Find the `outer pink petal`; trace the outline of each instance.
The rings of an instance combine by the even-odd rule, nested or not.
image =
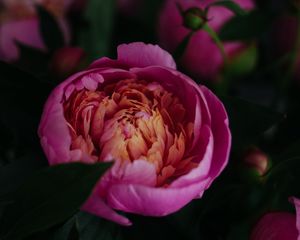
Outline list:
[[[132,224],[127,218],[123,216],[118,214],[105,203],[98,195],[94,194],[89,197],[89,198],[82,207],[82,211],[83,210],[90,213],[118,223],[122,225],[128,226]]]
[[[212,160],[213,153],[214,147],[214,139],[211,131],[209,127],[208,126],[204,126],[201,132],[201,138],[199,142],[199,145],[204,145],[203,149],[204,153],[202,153],[196,158],[198,158],[199,166],[193,169],[186,175],[180,177],[171,184],[170,187],[174,188],[179,187],[183,187],[196,183],[200,183],[205,180],[211,178],[208,175],[210,171],[211,166],[213,165]],[[205,187],[204,191],[207,187],[205,185]]]
[[[295,198],[292,198],[294,204],[296,209],[296,225],[298,233],[298,237],[297,240],[300,240],[300,199],[298,199],[294,197]]]
[[[84,87],[90,89],[94,89],[96,85],[101,84],[105,78],[105,82],[117,81],[121,79],[131,78],[135,77],[132,73],[119,69],[102,69],[94,68],[89,70],[80,72],[70,77],[54,89],[51,93],[45,105],[39,127],[38,133],[40,137],[42,146],[50,164],[56,164],[74,161],[83,160],[90,163],[90,159],[83,155],[81,151],[79,150],[70,151],[71,139],[68,128],[65,121],[62,104],[61,103],[64,98],[68,98],[75,89],[81,89]]]
[[[137,67],[158,66],[162,66],[170,68],[176,69],[176,65],[174,60],[170,54],[161,48],[157,45],[147,44],[140,42],[135,42],[137,43],[123,44],[118,46],[118,60],[127,64],[132,67]]]
[[[295,215],[287,212],[272,212],[274,213],[269,213],[263,216],[256,225],[251,233],[250,240],[297,240],[298,236],[298,232],[296,228],[296,219]]]
[[[187,187],[179,188],[156,188],[139,185],[131,184],[117,184],[112,186],[108,191],[107,199],[110,206],[116,209],[124,211],[143,215],[156,216],[164,216],[171,213],[175,212],[181,208],[193,199],[199,196],[203,191],[209,180],[199,183],[193,184]]]
[[[208,89],[204,86],[201,86],[201,89],[205,96],[208,106],[208,108],[211,114],[211,129],[213,133],[214,139],[214,149],[212,161],[212,167],[209,174],[212,179],[218,176],[223,169],[224,169],[228,162],[231,146],[231,133],[229,127],[229,123],[227,114],[225,109],[223,105],[219,99]]]
[[[117,60],[115,60],[105,57],[99,59],[94,61],[89,67],[90,68],[113,68],[128,69],[128,68],[127,64],[121,62]]]

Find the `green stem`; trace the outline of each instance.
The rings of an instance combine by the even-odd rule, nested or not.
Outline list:
[[[207,23],[203,26],[203,30],[207,32],[212,39],[213,39],[220,51],[224,61],[224,63],[225,69],[228,63],[228,60],[223,43],[222,42],[218,36],[218,35]]]

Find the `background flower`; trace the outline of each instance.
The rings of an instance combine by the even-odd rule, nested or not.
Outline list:
[[[258,222],[252,231],[250,239],[253,240],[262,240],[266,239],[279,240],[297,240],[300,238],[299,229],[300,220],[299,217],[299,213],[300,201],[294,197],[293,201],[295,205],[296,211],[296,215],[288,212],[273,212],[265,214]]]
[[[60,0],[5,0],[3,3],[3,9],[0,9],[0,59],[11,62],[18,60],[20,53],[17,44],[19,43],[32,48],[38,49],[46,53],[47,48],[42,38],[39,26],[39,22],[35,6],[37,4],[43,7],[55,17],[64,35],[65,41],[66,43],[70,42],[70,32],[68,24],[65,18],[65,12],[70,6],[71,1],[69,0],[64,1]]]
[[[194,76],[199,78],[203,81],[204,79],[215,80],[224,66],[224,60],[220,50],[208,33],[200,29],[192,36],[184,53],[180,60],[180,62],[187,71]],[[187,1],[183,0],[167,0],[161,10],[158,25],[159,43],[170,52],[174,52],[179,45],[191,30],[187,29],[183,24],[183,19],[178,8],[178,4],[184,11],[190,8],[195,7],[204,10],[205,7],[214,2],[213,0],[200,1],[192,0]],[[212,6],[208,12],[207,19],[209,26],[218,32],[223,25],[234,15],[231,11],[221,6]],[[224,45],[225,51],[229,58],[229,59],[233,58],[245,49],[246,45],[241,42],[238,41],[234,42],[226,42]],[[235,0],[242,8],[249,10],[253,8],[254,4],[252,0]]]

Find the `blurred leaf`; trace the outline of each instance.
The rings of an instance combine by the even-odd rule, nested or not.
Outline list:
[[[3,217],[4,221],[0,226],[5,239],[11,239],[18,240],[36,232],[44,230],[57,224],[62,222],[75,213],[90,194],[95,184],[101,176],[111,165],[111,163],[99,163],[92,165],[88,165],[80,163],[71,163],[69,164],[57,165],[40,171],[30,178],[16,193],[13,198],[14,202],[7,210],[7,214]]]
[[[265,107],[251,103],[241,99],[229,97],[221,97],[229,116],[230,130],[231,128],[233,142],[232,147],[237,148],[241,147],[247,144],[253,143],[263,132],[267,130],[276,123],[283,119],[284,116]]]
[[[75,221],[75,217],[72,217],[61,227],[55,232],[54,232],[52,240],[68,240],[72,229],[74,227]]]
[[[42,51],[25,45],[19,42],[16,43],[19,49],[20,55],[19,59],[16,63],[17,66],[19,66],[35,76],[41,77],[45,77],[47,73],[48,69],[48,64],[50,55],[47,53],[42,52]]]
[[[64,38],[64,37],[58,23],[55,18],[54,16],[41,6],[37,5],[36,7],[39,18],[40,30],[44,42],[48,49],[48,50],[53,51],[64,46],[65,45]]]
[[[285,160],[287,159],[298,158],[296,157],[300,158],[300,141],[297,142],[291,145],[286,149],[279,155],[274,158],[276,158],[280,160]]]
[[[247,40],[256,38],[267,31],[269,26],[272,22],[272,17],[266,13],[256,10],[242,16],[235,16],[224,25],[220,31],[219,35],[221,39],[225,41],[242,40]]]
[[[228,9],[234,13],[234,14],[239,15],[245,15],[246,13],[246,11],[241,8],[238,4],[230,0],[226,0],[222,1],[216,1],[208,5],[210,6],[206,7],[208,8],[212,6],[222,6]]]
[[[16,107],[20,110],[25,110],[31,113],[41,112],[42,106],[50,88],[50,84],[44,82],[30,74],[15,67],[14,66],[0,61],[0,75],[1,73],[0,86],[1,91],[0,98],[0,104],[9,107]],[[7,104],[9,101],[9,106]],[[38,106],[40,107],[38,110]]]
[[[123,239],[121,235],[120,228],[120,226],[115,223],[109,221],[87,213],[83,212],[79,212],[76,216],[77,228],[79,235],[79,240],[96,240],[100,239],[107,240],[121,240]]]
[[[0,167],[0,198],[3,196],[14,193],[24,182],[33,172],[45,166],[46,162],[42,160],[37,157],[36,153],[30,153],[30,152],[25,155],[16,159],[15,159],[10,163],[2,167]]]
[[[7,128],[8,133],[5,135],[12,136],[11,140],[7,139],[7,142],[12,141],[13,145],[9,146],[17,149],[19,151],[25,150],[28,146],[32,147],[38,145],[37,134],[37,128],[40,118],[45,100],[51,88],[50,84],[39,79],[26,72],[6,63],[0,61],[0,106],[1,110],[0,115],[0,126]],[[4,149],[7,144],[1,143],[2,139],[0,143]]]
[[[257,62],[258,54],[257,47],[253,44],[247,48],[235,57],[231,59],[230,63],[227,65],[226,74],[228,74],[232,79],[232,76],[238,76],[243,75],[252,71],[253,71],[254,68]]]
[[[84,14],[84,18],[86,25],[81,28],[81,32],[79,34],[79,44],[87,53],[89,57],[89,60],[91,60],[104,56],[108,55],[110,47],[113,24],[115,5],[114,7],[115,1],[113,0],[89,0]]]
[[[173,55],[174,57],[174,59],[178,60],[183,56],[188,45],[190,40],[193,35],[194,32],[191,31],[179,44],[176,49]]]

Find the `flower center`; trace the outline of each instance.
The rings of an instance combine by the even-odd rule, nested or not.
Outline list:
[[[94,161],[108,161],[114,159],[121,162],[132,161],[142,159],[154,164],[157,174],[157,185],[161,186],[170,182],[175,178],[187,172],[197,164],[192,161],[194,156],[189,156],[188,146],[190,146],[193,139],[193,123],[188,121],[186,115],[184,106],[176,96],[166,90],[159,84],[154,82],[150,83],[143,81],[131,79],[127,79],[106,86],[93,92],[86,89],[78,91],[74,91],[68,99],[64,103],[64,111],[66,120],[69,127],[72,138],[72,142],[71,149],[79,149]]]

